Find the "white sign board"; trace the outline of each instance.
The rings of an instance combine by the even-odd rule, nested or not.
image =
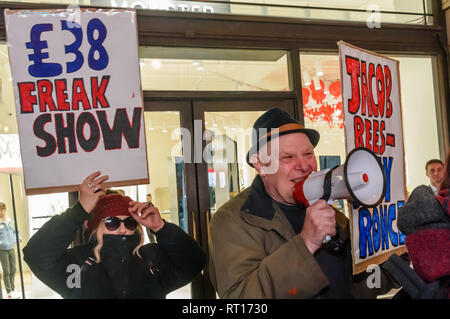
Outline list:
[[[386,194],[382,202],[374,208],[352,207],[351,220],[352,244],[354,273],[365,271],[368,265],[382,263],[394,252],[400,254],[405,252],[405,235],[400,232],[397,227],[397,218],[398,210],[406,201],[406,191],[401,103],[400,95],[399,62],[395,60],[340,42],[339,44],[344,122],[347,155],[353,148],[364,147],[375,153],[383,166],[386,177]]]
[[[29,10],[15,11],[5,10],[5,22],[15,98],[26,193],[33,194],[69,191],[75,191],[86,176],[98,170],[110,177],[106,186],[145,184],[149,183],[146,150],[143,101],[141,89],[136,24],[136,14],[134,10],[84,10]]]

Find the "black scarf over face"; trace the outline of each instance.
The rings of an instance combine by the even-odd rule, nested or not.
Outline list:
[[[100,251],[100,256],[103,263],[110,259],[114,260],[118,258],[120,260],[124,257],[128,257],[132,255],[135,248],[139,245],[140,239],[140,235],[137,231],[131,235],[125,235],[103,234],[103,245]]]
[[[109,279],[109,283],[114,292],[115,296],[120,296],[123,291],[127,291],[130,287],[130,285],[134,285],[130,281],[130,267],[135,268],[130,265],[136,263],[136,256],[133,256],[133,252],[140,242],[140,235],[137,231],[132,235],[123,235],[103,234],[103,245],[100,251],[101,262],[98,266],[103,267],[106,275]]]

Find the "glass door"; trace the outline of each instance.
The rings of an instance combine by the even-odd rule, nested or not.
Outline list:
[[[192,129],[192,114],[190,101],[165,101],[161,102],[153,101],[145,103],[145,120],[147,151],[150,184],[138,186],[138,194],[139,200],[151,201],[160,211],[162,218],[177,225],[199,242],[198,225],[196,221],[197,199],[195,175],[195,166],[189,158],[191,151],[190,133]],[[195,298],[197,278],[193,282],[169,294],[166,298],[186,299]],[[147,232],[147,241],[152,243],[155,239],[151,232]]]
[[[294,116],[295,106],[294,100],[270,101],[193,101],[194,117],[194,122],[202,124],[202,160],[197,162],[197,181],[198,187],[201,235],[202,247],[208,252],[209,226],[209,221],[212,215],[225,203],[245,188],[251,185],[256,173],[254,169],[247,164],[246,156],[252,142],[252,131],[253,125],[257,118],[267,110],[273,107],[281,107]],[[206,297],[212,298],[216,297],[214,290],[204,287]],[[203,275],[208,278],[207,272]],[[195,142],[200,140],[196,137]]]

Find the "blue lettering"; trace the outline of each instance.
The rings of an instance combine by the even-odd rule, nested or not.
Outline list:
[[[71,24],[69,27],[66,20],[61,21],[62,26],[62,30],[66,30],[71,32],[75,38],[74,42],[69,45],[65,45],[65,53],[71,53],[75,55],[75,60],[66,63],[68,73],[72,73],[78,71],[82,66],[84,62],[83,56],[79,49],[82,43],[83,35],[82,30],[80,25],[75,22],[71,22]]]
[[[393,228],[393,223],[396,219],[396,213],[399,208],[404,205],[405,201],[398,201],[397,204],[381,205],[377,208],[373,208],[373,212],[371,213],[368,208],[362,207],[359,210],[358,226],[359,228],[359,249],[360,259],[365,259],[367,255],[371,256],[381,250],[389,250],[390,242],[395,247],[405,244],[405,236],[399,229],[398,234]]]
[[[370,213],[367,208],[361,208],[359,211],[359,238],[360,258],[362,259],[366,258],[367,254],[366,253],[366,248],[368,245],[369,255],[373,255],[372,241],[371,236],[371,217]],[[367,223],[364,222],[367,221]]]
[[[30,61],[35,62],[29,66],[28,69],[29,74],[34,77],[51,77],[60,75],[62,72],[62,66],[57,63],[45,63],[41,60],[49,58],[48,52],[42,52],[42,50],[48,48],[47,41],[41,41],[40,37],[43,32],[53,31],[53,28],[51,24],[36,24],[31,28],[30,35],[30,42],[26,42],[26,48],[33,50],[33,54],[28,55]]]
[[[388,212],[387,205],[381,205],[380,208],[380,218],[381,230],[382,246],[382,250],[388,250],[389,248],[388,229]]]
[[[381,232],[380,219],[379,214],[377,208],[374,208],[373,213],[373,226],[372,230],[373,242],[375,252],[379,252],[378,251],[380,247],[381,237]]]
[[[109,63],[109,59],[108,54],[106,50],[102,44],[105,39],[107,34],[107,30],[105,26],[101,20],[94,18],[88,24],[87,29],[87,33],[88,41],[91,45],[91,49],[89,50],[88,61],[89,67],[97,71],[105,69]],[[96,30],[98,31],[98,35],[97,39],[94,39],[94,31]],[[95,52],[98,52],[98,58],[95,57]]]
[[[405,241],[406,235],[401,232],[399,228],[398,232],[399,236],[399,245],[404,245],[405,243]],[[401,209],[399,208],[402,207],[405,203],[405,201],[398,201],[397,204],[397,210]]]
[[[386,187],[385,202],[389,202],[390,200],[390,185],[391,185],[390,181],[391,181],[390,177],[393,159],[392,157],[386,158],[388,157],[383,157],[383,164],[385,172],[386,178]]]
[[[398,245],[398,235],[392,228],[392,223],[396,218],[396,204],[391,204],[389,207],[388,216],[389,236],[390,240],[394,247],[397,247]]]

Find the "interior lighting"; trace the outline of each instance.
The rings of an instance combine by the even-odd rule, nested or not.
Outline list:
[[[322,71],[322,66],[320,60],[316,60],[316,75],[319,76],[323,76],[324,74],[323,69]]]
[[[161,61],[157,59],[153,59],[151,62],[151,67],[154,69],[160,69],[162,67],[162,63]]]
[[[311,79],[308,71],[304,71],[303,73],[303,77],[305,86],[309,86],[311,83]]]
[[[319,78],[316,75],[313,79],[314,85],[315,90],[320,90],[322,88],[320,82]]]

